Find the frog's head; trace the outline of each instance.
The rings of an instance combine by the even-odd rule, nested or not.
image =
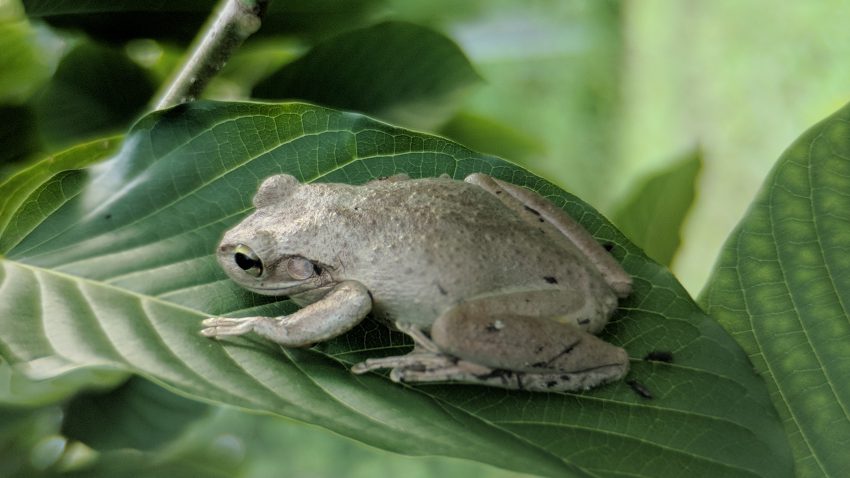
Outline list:
[[[259,294],[278,296],[290,296],[309,291],[318,291],[333,285],[328,268],[319,261],[308,258],[313,256],[311,244],[315,242],[309,233],[302,231],[300,225],[303,221],[298,220],[299,208],[288,206],[289,202],[298,202],[297,195],[302,186],[294,177],[287,175],[276,175],[264,181],[254,199],[256,211],[226,233],[217,250],[217,260],[229,277],[241,286]]]

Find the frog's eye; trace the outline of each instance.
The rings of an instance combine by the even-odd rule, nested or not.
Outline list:
[[[253,250],[246,245],[240,244],[235,248],[234,257],[235,263],[248,274],[258,278],[263,273],[263,266],[262,262]]]
[[[305,258],[297,256],[293,256],[288,259],[286,265],[287,272],[293,279],[300,280],[304,280],[313,276],[315,272],[315,269],[313,264]]]

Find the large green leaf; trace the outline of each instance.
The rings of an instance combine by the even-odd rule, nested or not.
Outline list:
[[[799,476],[844,476],[850,469],[850,455],[846,453],[850,440],[850,299],[850,135],[850,109],[848,105],[804,134],[783,154],[749,211],[728,240],[702,298],[707,310],[729,330],[751,357],[758,371],[767,381],[791,442]]]
[[[259,98],[301,100],[337,108],[362,112],[412,128],[430,130],[445,122],[456,110],[462,97],[480,78],[464,54],[453,41],[432,29],[405,22],[385,22],[373,26],[346,32],[317,45],[299,59],[288,64],[255,87],[252,96]]]
[[[143,111],[155,89],[143,68],[134,63],[120,50],[102,46],[88,42],[83,42],[71,51],[62,60],[51,82],[33,98],[33,105],[42,137],[52,146],[66,146],[72,142],[124,131]]]
[[[438,454],[478,460],[502,467],[550,476],[585,475],[679,476],[683,470],[703,476],[789,476],[791,455],[765,388],[736,343],[698,308],[667,270],[651,261],[588,205],[508,162],[480,155],[444,139],[398,129],[361,116],[302,104],[249,104],[200,102],[149,115],[134,127],[115,158],[84,171],[60,172],[3,208],[0,217],[11,217],[0,237],[0,331],[0,355],[31,377],[51,378],[82,367],[104,367],[137,373],[188,396],[278,414],[317,424],[378,447],[407,454]],[[208,315],[285,314],[295,306],[256,296],[236,287],[217,266],[212,253],[223,231],[246,215],[259,182],[268,175],[287,171],[304,181],[339,181],[357,183],[402,171],[418,177],[447,173],[458,179],[479,170],[540,192],[574,216],[600,240],[608,244],[635,279],[635,289],[602,337],[627,349],[633,360],[630,378],[640,381],[655,398],[639,397],[624,381],[577,394],[543,394],[461,385],[397,385],[380,374],[352,375],[347,366],[370,355],[405,352],[411,346],[403,337],[369,321],[345,335],[310,349],[289,350],[255,339],[214,341],[199,336],[200,320]],[[675,363],[648,362],[641,359],[652,350],[672,351]],[[0,197],[14,192],[2,185]]]
[[[3,18],[4,8],[10,8],[6,4],[15,5],[11,2],[5,2],[0,7],[0,46],[0,73],[0,105],[11,104],[21,104],[49,78],[61,54],[63,48],[58,39],[46,32],[35,29],[24,19],[11,19]]]

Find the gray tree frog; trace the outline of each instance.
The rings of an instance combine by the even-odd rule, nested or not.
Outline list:
[[[596,337],[618,305],[618,299],[630,295],[632,280],[615,259],[566,213],[532,191],[479,173],[460,181],[447,178],[410,179],[402,175],[357,186],[342,184],[302,184],[289,174],[265,179],[254,199],[255,212],[225,234],[216,256],[227,274],[241,286],[260,294],[289,297],[303,308],[284,317],[208,318],[203,323],[205,337],[224,337],[252,332],[288,347],[310,346],[348,331],[370,313],[409,335],[416,345],[408,355],[368,359],[352,367],[355,374],[389,367],[391,380],[402,382],[452,381],[534,391],[576,391],[623,378],[630,366],[627,352]]]

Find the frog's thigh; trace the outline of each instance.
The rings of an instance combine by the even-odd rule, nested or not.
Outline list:
[[[620,298],[626,297],[631,293],[632,285],[632,279],[622,268],[620,264],[591,236],[589,232],[565,212],[535,192],[491,177],[482,173],[475,173],[466,177],[465,181],[478,186],[494,195],[506,205],[531,222],[538,221],[545,221],[555,227],[558,231],[578,248],[596,267],[608,283],[615,291]]]
[[[505,303],[478,300],[460,305],[438,318],[431,328],[431,338],[443,353],[457,357],[459,367],[466,363],[492,370],[490,374],[470,374],[465,378],[458,376],[450,379],[484,383],[511,388],[522,388],[534,390],[578,390],[620,379],[628,372],[629,364],[627,353],[623,350],[573,326],[537,316],[515,315]],[[417,380],[412,376],[406,376],[406,380]]]

